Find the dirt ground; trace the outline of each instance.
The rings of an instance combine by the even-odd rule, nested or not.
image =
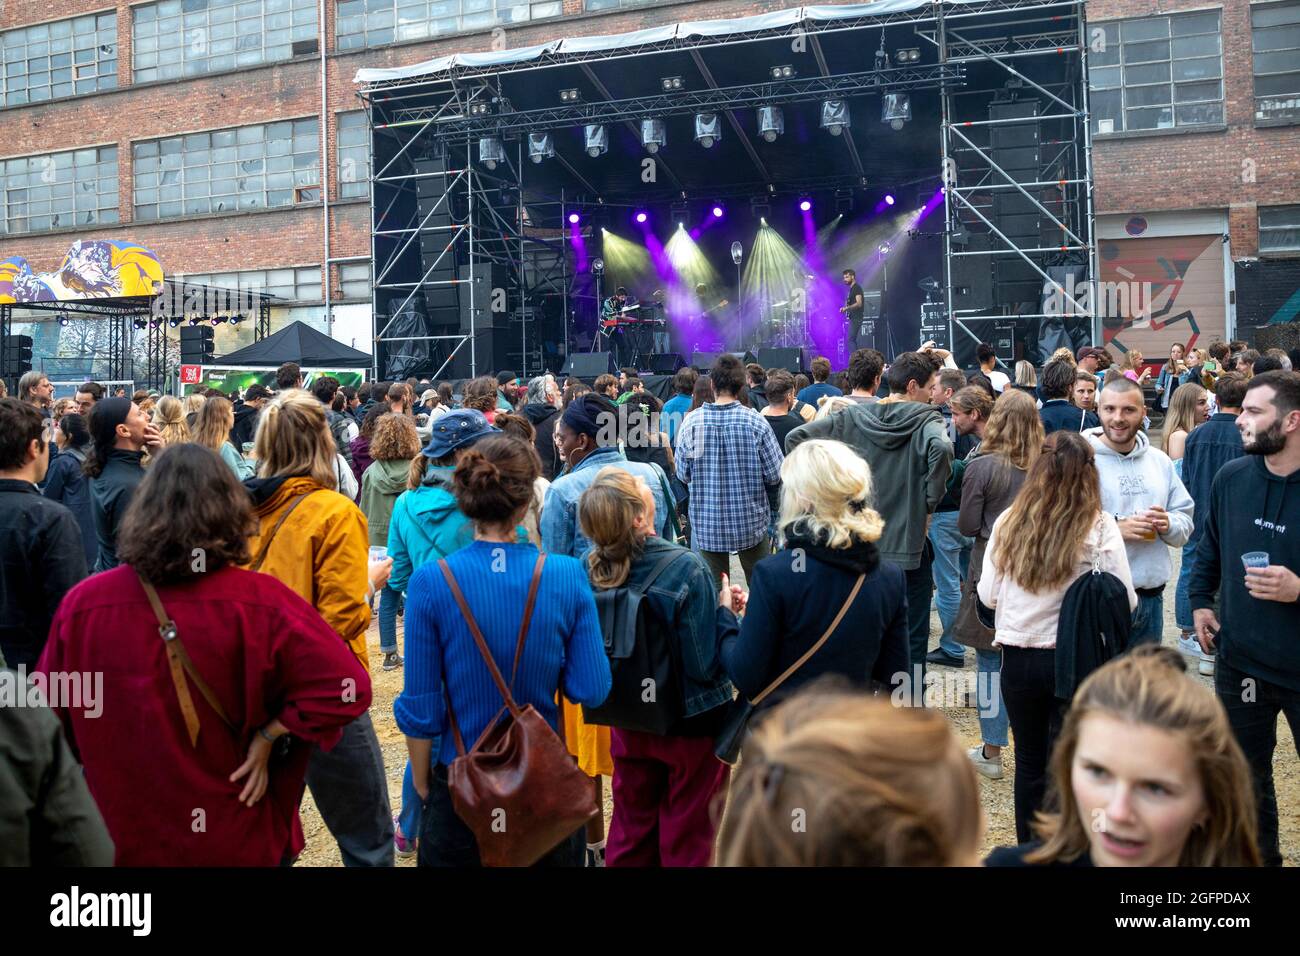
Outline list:
[[[381,671],[377,625],[372,623],[369,633],[374,698],[371,713],[382,749],[393,811],[400,806],[401,783],[406,759],[405,739],[397,729],[393,716],[392,702],[402,687],[402,670]],[[1280,718],[1274,766],[1282,852],[1288,865],[1300,865],[1300,762],[1289,726]],[[1003,751],[1004,777],[996,782],[979,775],[979,787],[987,825],[983,851],[1015,843],[1012,784],[1014,773],[1014,743]],[[298,866],[341,866],[340,855],[308,792],[303,799],[301,814],[307,844]],[[978,724],[974,708],[943,708],[965,747],[972,747],[980,742]],[[1164,643],[1175,647],[1178,631],[1175,623],[1172,587],[1166,596]],[[937,645],[941,629],[937,615],[932,613],[932,647]],[[608,780],[604,783],[606,820],[612,811]],[[743,584],[743,571],[734,559],[732,581]],[[965,671],[974,677],[974,653],[967,651]],[[1180,551],[1171,548],[1176,580]],[[413,858],[398,861],[398,865],[414,866]],[[402,622],[399,618],[399,646],[403,645]],[[1208,686],[1212,686],[1212,679],[1198,676]]]

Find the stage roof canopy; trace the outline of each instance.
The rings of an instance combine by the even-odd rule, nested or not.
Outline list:
[[[343,344],[300,321],[295,321],[279,331],[244,348],[220,357],[219,363],[223,365],[278,366],[288,361],[306,367],[363,368],[372,365],[372,356]]]

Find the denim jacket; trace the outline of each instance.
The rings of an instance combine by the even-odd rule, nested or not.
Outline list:
[[[578,506],[582,493],[591,485],[602,468],[612,465],[644,479],[653,494],[656,510],[655,521],[657,533],[662,536],[666,533],[669,511],[675,503],[665,496],[666,479],[662,470],[656,464],[629,461],[615,446],[596,449],[574,467],[555,479],[548,491],[543,503],[540,525],[543,547],[546,552],[568,555],[582,559],[592,546],[581,530],[578,518]]]
[[[735,618],[730,611],[719,608],[716,585],[706,563],[699,555],[661,538],[651,537],[646,539],[644,552],[632,563],[625,586],[638,587],[668,551],[682,551],[687,556],[674,559],[659,575],[646,593],[658,619],[672,623],[678,641],[685,716],[690,718],[730,702],[733,697],[733,688],[722,667],[720,648],[722,636],[735,630]]]

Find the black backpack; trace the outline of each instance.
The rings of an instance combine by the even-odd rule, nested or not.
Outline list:
[[[350,466],[352,462],[350,444],[345,440],[350,423],[349,417],[330,410],[327,414],[329,427],[336,444],[338,452]]]
[[[1075,692],[1088,675],[1127,649],[1131,630],[1131,618],[1126,585],[1114,575],[1095,567],[1075,580],[1064,595],[1059,619],[1055,652],[1055,696],[1064,701],[1071,700]]]
[[[683,715],[684,707],[673,637],[668,623],[658,619],[645,599],[646,592],[661,573],[675,560],[689,552],[681,548],[675,548],[662,557],[639,587],[619,587],[596,592],[595,600],[612,676],[611,690],[604,703],[595,707],[583,705],[584,718],[587,723],[666,736]]]

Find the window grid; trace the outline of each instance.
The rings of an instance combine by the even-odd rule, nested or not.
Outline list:
[[[524,22],[562,16],[562,0],[431,0],[339,0],[336,11],[336,49],[342,51],[489,28],[496,25]]]
[[[1089,78],[1093,133],[1099,133],[1102,120],[1113,122],[1113,132],[1190,127],[1219,124],[1224,121],[1221,45],[1218,10],[1177,15],[1109,22],[1097,25],[1105,42],[1098,51],[1095,43],[1089,55]]]
[[[1255,110],[1256,120],[1285,119],[1300,120],[1300,2],[1290,1],[1282,3],[1253,5],[1251,9]]]
[[[12,106],[117,88],[117,53],[116,14],[110,12],[15,29],[0,34],[0,106]]]
[[[186,135],[134,144],[134,203],[136,219],[163,219],[186,216],[288,206],[320,200],[319,127],[317,119],[311,118]]]
[[[241,67],[289,59],[293,57],[293,43],[318,38],[318,12],[315,0],[163,0],[159,3],[133,8],[133,75],[136,83],[232,70]]]
[[[321,292],[320,271],[318,264],[265,270],[249,270],[237,272],[214,274],[185,274],[179,278],[186,282],[210,287],[248,292],[267,293],[288,301],[303,302],[320,302],[324,300]]]
[[[344,300],[364,300],[369,301],[371,297],[371,262],[364,262],[340,263],[338,267],[341,293]]]
[[[1274,252],[1300,252],[1300,205],[1289,206],[1266,207],[1259,209],[1259,229],[1260,239],[1259,246],[1261,253]]]
[[[369,161],[370,131],[364,110],[339,114],[337,141],[338,185],[340,198],[365,197],[369,195],[370,166]]]
[[[118,222],[118,168],[116,147],[109,146],[4,160],[0,162],[0,234],[19,234]]]

